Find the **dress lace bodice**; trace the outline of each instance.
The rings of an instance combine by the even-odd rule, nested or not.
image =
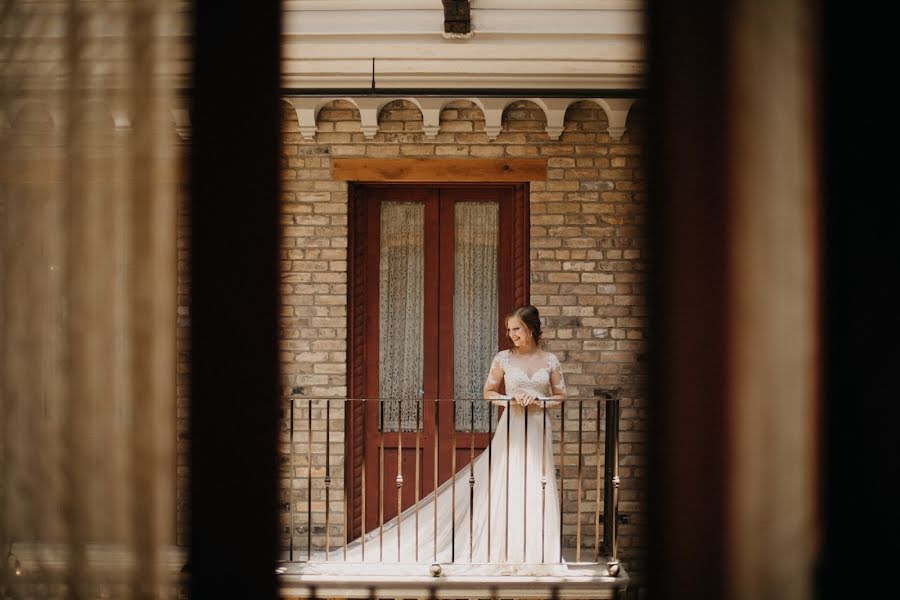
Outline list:
[[[541,352],[537,355],[526,359],[508,350],[504,350],[497,353],[492,362],[485,386],[485,390],[496,390],[501,380],[505,383],[506,396],[511,397],[518,393],[530,393],[540,398],[547,398],[551,396],[565,393],[565,385],[560,363],[555,354],[547,352]]]

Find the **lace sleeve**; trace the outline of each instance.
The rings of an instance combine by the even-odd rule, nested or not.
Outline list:
[[[555,354],[550,354],[548,358],[548,365],[550,369],[550,379],[552,394],[566,396],[566,387],[560,363]]]
[[[505,373],[506,365],[505,357],[501,351],[494,358],[491,364],[484,386],[484,393],[485,397],[492,392],[499,394],[499,389]],[[497,397],[492,398],[496,401]]]

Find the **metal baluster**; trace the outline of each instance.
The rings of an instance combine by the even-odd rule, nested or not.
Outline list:
[[[601,473],[600,469],[601,461],[601,443],[600,438],[601,426],[601,403],[599,397],[597,400],[596,432],[597,436],[596,443],[596,485],[594,526],[595,532],[594,541],[595,553],[594,562],[598,562],[600,554],[600,512],[601,501],[600,493]]]
[[[527,497],[528,483],[527,468],[528,462],[528,405],[523,408],[523,418],[524,422],[523,427],[524,444],[523,477],[523,554],[522,561],[527,562],[527,537],[528,533],[527,528],[527,515],[528,501]]]
[[[402,463],[402,445],[403,423],[402,399],[397,399],[398,417],[398,438],[397,461],[397,474],[396,478],[397,494],[397,546],[398,550],[397,561],[400,562],[401,536],[401,521],[400,517],[402,505],[402,490],[403,486]]]
[[[576,562],[580,562],[581,552],[581,519],[580,521],[582,498],[582,482],[583,460],[582,436],[583,432],[583,401],[578,401],[578,421],[579,425],[578,432],[577,495],[576,500]]]
[[[326,561],[329,560],[330,548],[330,488],[331,484],[330,465],[330,400],[325,398],[326,410],[326,464],[325,468],[326,472],[325,479],[325,501],[326,523],[325,531],[326,553]]]
[[[344,480],[343,493],[341,494],[344,505],[344,511],[343,509],[344,516],[343,523],[341,523],[341,535],[344,539],[344,562],[347,562],[347,485],[346,483],[347,479],[345,475]],[[345,420],[346,419],[347,409],[347,401],[343,400]],[[346,461],[343,466],[346,470]]]
[[[433,471],[434,497],[433,506],[434,510],[433,525],[433,561],[437,564],[438,510],[437,494],[438,484],[439,454],[440,420],[439,417],[439,398],[434,398],[435,420],[435,425],[434,429],[435,433],[434,442],[434,467]]]
[[[456,534],[455,527],[455,505],[456,465],[456,436],[455,413],[455,399],[451,407],[453,410],[450,421],[452,423],[450,444],[451,448],[451,531],[451,563],[455,563],[455,538]]]
[[[617,544],[616,525],[619,481],[618,472],[618,421],[619,409],[618,398],[609,398],[606,403],[606,444],[605,469],[606,475],[604,501],[605,506],[604,533],[604,545],[610,556],[610,572],[613,576],[618,573]]]
[[[564,487],[565,458],[566,454],[565,431],[566,416],[565,401],[561,408],[560,450],[560,496],[561,500],[560,505],[560,525],[559,538],[560,542],[559,551],[559,562],[563,563],[563,514],[565,502]]]
[[[546,487],[547,481],[546,466],[546,437],[547,417],[546,415],[547,405],[546,401],[542,401],[542,427],[541,476],[541,563],[545,563],[545,537],[546,505]]]
[[[308,401],[307,458],[307,491],[308,495],[307,510],[307,560],[311,560],[311,548],[312,544],[311,540],[312,524],[312,496],[313,492],[312,487],[312,397]]]
[[[491,540],[492,486],[492,453],[493,437],[492,424],[494,412],[494,405],[492,401],[489,402],[488,437],[489,441],[487,450],[488,454],[488,469],[487,492],[488,497],[487,524],[487,562],[491,563]]]
[[[470,563],[473,559],[474,538],[473,540],[474,528],[474,487],[475,483],[474,470],[474,407],[475,403],[474,399],[470,399],[470,471],[469,484],[470,488],[469,503],[469,537]]]
[[[384,434],[385,430],[384,413],[384,407],[385,399],[379,399],[380,420],[379,443],[379,549],[380,555],[379,560],[383,563],[383,542],[384,520]]]
[[[289,560],[293,563],[294,555],[294,533],[295,529],[294,512],[294,486],[293,484],[295,475],[294,436],[295,425],[294,420],[295,416],[294,412],[294,397],[290,395],[290,403],[289,416],[290,420],[289,443],[289,465],[290,469],[288,497],[289,503],[290,535]]]
[[[416,405],[415,456],[415,539],[415,561],[418,562],[419,558],[419,512],[420,490],[420,437],[421,431],[420,416],[421,412],[420,410],[424,397],[424,390],[420,389]]]
[[[343,549],[343,561],[347,562],[347,549],[348,527],[348,497],[349,487],[345,484],[343,487],[342,497],[343,503],[343,518],[342,527]],[[352,409],[345,398],[342,403],[344,408],[345,422],[346,420],[347,411]],[[346,462],[344,467],[346,470]],[[346,475],[344,478],[346,483]]]
[[[367,450],[366,446],[367,434],[366,428],[367,418],[367,399],[363,398],[362,401],[363,406],[362,411],[363,419],[362,454],[361,481],[361,561],[365,561],[366,523],[366,492]]]
[[[508,562],[509,526],[509,468],[511,424],[510,413],[510,400],[507,398],[505,414],[507,422],[506,457],[506,468],[505,475],[506,479],[505,494],[505,530],[504,553],[504,562]]]

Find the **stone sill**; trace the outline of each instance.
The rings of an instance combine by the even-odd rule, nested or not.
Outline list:
[[[606,563],[567,563],[570,572],[537,575],[515,574],[516,569],[525,571],[547,569],[552,572],[557,565],[526,565],[519,567],[500,564],[476,565],[462,563],[442,565],[440,576],[430,576],[431,565],[421,563],[415,564],[345,563],[338,561],[331,563],[284,563],[278,571],[280,594],[283,598],[393,598],[550,598],[593,599],[613,598],[628,588],[629,578],[626,572],[620,568],[618,576],[611,576]]]

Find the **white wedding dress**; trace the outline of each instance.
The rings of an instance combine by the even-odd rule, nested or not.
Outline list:
[[[417,531],[415,507],[410,507],[379,529],[374,530],[348,544],[345,557],[343,547],[328,553],[315,553],[303,569],[304,574],[342,574],[363,574],[426,574],[433,563],[440,564],[444,573],[479,574],[553,575],[572,573],[561,559],[560,510],[553,451],[550,411],[559,406],[559,401],[538,400],[526,408],[513,401],[493,400],[505,408],[489,446],[474,461],[419,502]],[[501,376],[508,399],[520,392],[532,394],[542,399],[565,394],[565,385],[557,356],[543,351],[526,362],[509,350],[498,352],[493,360],[485,389],[494,391],[500,385],[495,376]],[[474,476],[474,493],[470,508],[470,476]],[[437,545],[435,541],[435,501],[437,505]],[[378,568],[366,568],[370,562]]]

